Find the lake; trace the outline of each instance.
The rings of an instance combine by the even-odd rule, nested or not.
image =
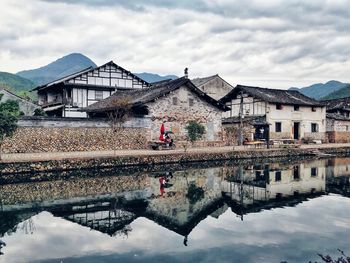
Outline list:
[[[312,160],[278,160],[274,162],[258,163],[253,161],[195,164],[184,166],[161,166],[136,169],[132,168],[67,172],[50,176],[56,180],[46,180],[46,174],[22,175],[21,182],[15,177],[1,179],[0,192],[0,239],[7,244],[1,250],[0,262],[12,263],[35,262],[218,262],[323,262],[317,254],[330,255],[335,258],[342,256],[338,248],[350,256],[350,157]]]

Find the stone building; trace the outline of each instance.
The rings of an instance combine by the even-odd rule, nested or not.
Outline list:
[[[127,100],[130,105],[134,116],[140,116],[151,119],[151,126],[150,139],[155,140],[159,138],[161,124],[165,122],[165,129],[174,132],[177,141],[185,140],[187,133],[185,128],[189,120],[194,120],[204,125],[206,129],[205,135],[203,141],[217,142],[222,143],[222,131],[221,116],[223,111],[228,110],[228,108],[211,97],[196,87],[189,79],[183,77],[175,80],[167,80],[156,83],[149,88],[140,90],[118,91],[110,97],[94,104],[84,109],[90,117],[100,117],[105,116],[108,112],[113,111],[115,101],[119,99]]]
[[[327,110],[326,119],[326,130],[328,141],[332,143],[341,143],[350,142],[350,97],[345,97],[347,98],[343,98],[323,101],[326,105],[326,112]]]
[[[221,99],[224,96],[231,91],[234,87],[222,78],[217,74],[212,76],[201,78],[196,78],[191,80],[194,85],[208,95],[217,100]]]
[[[223,120],[226,130],[230,130],[230,134],[237,135],[241,120],[244,127],[244,136],[249,140],[256,140],[260,139],[265,140],[292,139],[308,141],[309,140],[325,140],[326,114],[325,106],[320,102],[306,96],[297,91],[291,90],[285,90],[271,89],[238,85],[230,92],[219,101],[232,109],[224,113]],[[238,137],[227,137],[228,143],[236,143]]]
[[[23,98],[13,93],[2,87],[0,87],[0,94],[2,94],[2,101],[11,100],[17,101],[19,103],[20,111],[22,111],[23,112],[25,116],[32,116],[34,113],[35,109],[39,108],[39,106],[30,101]]]
[[[96,102],[106,98],[118,90],[133,89],[142,89],[150,86],[150,84],[123,68],[111,61],[96,68],[90,67],[65,77],[35,88],[38,93],[39,100],[39,104],[49,116],[64,117],[87,117],[85,112],[79,110]]]

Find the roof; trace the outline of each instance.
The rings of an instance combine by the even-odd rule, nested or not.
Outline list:
[[[306,96],[299,92],[300,91],[292,90],[270,89],[266,88],[256,87],[240,85],[237,85],[232,91],[219,100],[221,103],[225,103],[229,101],[234,98],[237,98],[238,94],[242,91],[252,96],[253,97],[261,99],[262,101],[266,101],[272,103],[277,103],[290,105],[311,106],[324,106],[323,103]]]
[[[33,105],[38,107],[38,105],[33,102],[22,97],[17,95],[14,93],[5,88],[0,86],[0,92],[3,91],[4,91],[13,96],[27,103],[32,104],[33,104]]]
[[[150,88],[129,90],[121,91],[123,90],[118,91],[109,97],[105,99],[95,103],[83,109],[83,111],[92,112],[102,112],[114,109],[113,104],[116,98],[127,98],[133,106],[140,106],[150,102],[152,102],[159,98],[168,94],[184,85],[188,87],[191,91],[210,104],[219,109],[224,111],[229,109],[229,108],[207,95],[195,86],[189,79],[183,77],[175,80],[163,81],[153,84]]]
[[[219,78],[226,83],[232,87],[232,85],[226,81],[217,74],[211,76],[200,78],[196,78],[191,80],[194,85],[198,87],[200,87],[207,83],[208,82],[218,77]]]
[[[340,114],[334,113],[326,113],[326,118],[329,119],[339,120],[350,121],[350,118]]]
[[[95,68],[91,67],[91,66],[87,68],[74,73],[61,78],[50,82],[43,85],[37,87],[32,90],[32,91],[42,89],[61,83],[65,84],[66,83],[70,80],[86,73],[94,71],[104,67],[108,65],[112,65],[119,69],[125,73],[132,76],[134,78],[135,78],[141,82],[145,83],[145,84],[149,85],[149,83],[120,66],[116,64],[112,61],[110,61],[100,66]]]
[[[256,115],[254,116],[244,116],[244,118],[242,118],[242,122],[244,123],[248,123],[254,126],[257,125],[269,125],[269,124],[266,120],[266,115],[262,115],[258,116]],[[231,124],[240,123],[240,118],[239,116],[235,116],[233,117],[229,117],[222,120],[222,123],[225,124]]]
[[[219,74],[216,74],[211,76],[200,78],[196,78],[191,80],[194,85],[198,87],[203,85],[209,81],[219,76],[217,75]]]
[[[350,97],[346,97],[344,98],[335,99],[329,100],[327,100],[321,101],[326,105],[327,109],[328,110],[338,110],[336,109],[346,110],[350,111]]]

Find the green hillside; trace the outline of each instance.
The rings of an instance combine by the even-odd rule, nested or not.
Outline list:
[[[289,88],[292,90],[297,90],[303,94],[309,97],[316,99],[320,99],[325,97],[331,94],[332,93],[337,91],[349,84],[333,80],[332,80],[325,83],[320,83],[314,84],[310,86],[302,88]]]
[[[28,92],[31,90],[35,87],[35,84],[31,81],[25,78],[21,77],[17,75],[6,72],[0,72],[0,87],[3,87],[8,90],[24,98],[27,97],[35,101],[37,100],[37,94],[32,92]]]
[[[322,98],[322,100],[336,99],[339,98],[350,97],[350,84],[347,84],[347,85],[340,89],[331,93],[328,95]]]

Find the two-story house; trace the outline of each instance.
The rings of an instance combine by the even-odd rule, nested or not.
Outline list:
[[[308,140],[325,140],[326,112],[324,104],[306,96],[295,90],[284,90],[263,88],[238,85],[230,92],[219,101],[232,109],[224,113],[223,118],[223,123],[226,127],[230,127],[234,130],[230,135],[236,138],[227,138],[234,143],[238,140],[237,135],[237,130],[243,128],[244,137],[249,140],[264,139],[285,139]]]
[[[208,95],[217,100],[221,99],[222,97],[231,91],[234,87],[222,78],[217,74],[211,76],[200,78],[195,78],[191,80],[194,85]]]
[[[112,61],[96,68],[90,67],[65,77],[37,87],[34,90],[38,91],[39,104],[49,116],[66,117],[87,117],[86,113],[80,110],[96,102],[104,99],[110,96],[118,90],[138,89],[142,89],[150,86],[150,84],[123,68],[119,66]]]

